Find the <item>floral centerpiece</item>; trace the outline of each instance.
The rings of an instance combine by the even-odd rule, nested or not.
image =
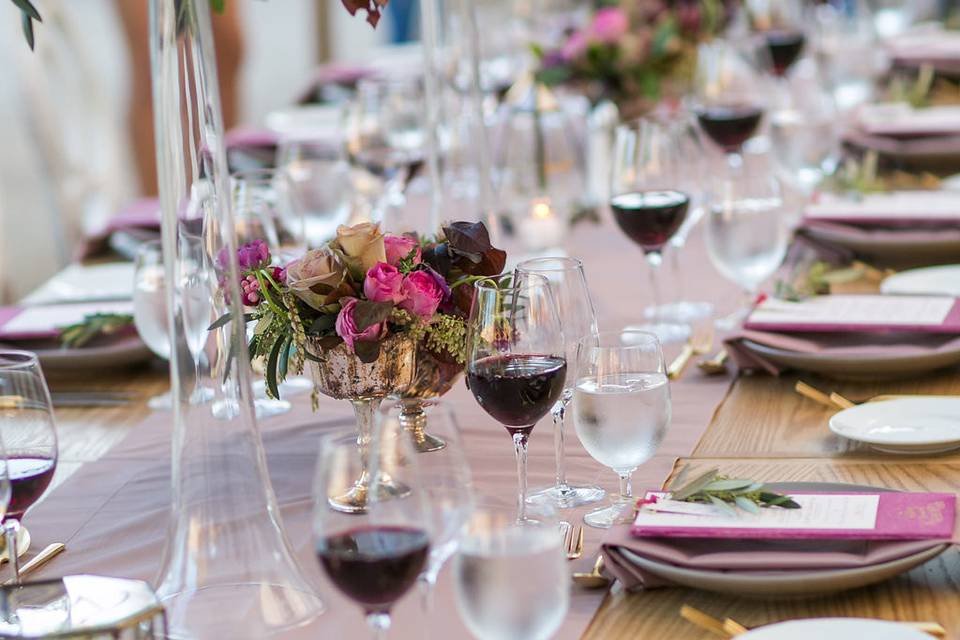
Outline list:
[[[559,47],[551,49],[534,47],[540,62],[537,78],[546,85],[574,85],[595,103],[609,99],[618,106],[622,119],[628,119],[642,114],[667,97],[682,95],[690,83],[695,66],[698,44],[713,37],[726,25],[732,12],[733,0],[621,0],[617,2],[605,2],[584,28],[570,31]]]

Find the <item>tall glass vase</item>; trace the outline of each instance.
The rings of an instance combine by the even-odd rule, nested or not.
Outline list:
[[[243,322],[230,322],[209,340],[205,325],[226,312],[241,318],[236,242],[230,200],[208,0],[150,0],[150,19],[154,113],[159,187],[163,220],[162,235],[172,345],[170,361],[174,417],[171,518],[157,589],[168,612],[172,638],[267,638],[308,623],[322,611],[322,605],[298,567],[282,526],[255,417]],[[208,406],[190,404],[189,397],[197,376],[193,356],[203,350],[209,354],[211,375],[237,414],[232,420],[215,420]],[[180,272],[188,260],[181,248],[187,239],[201,237],[201,258],[191,258],[194,270],[198,259],[209,274],[207,291],[188,287]],[[221,281],[227,296],[213,293]]]

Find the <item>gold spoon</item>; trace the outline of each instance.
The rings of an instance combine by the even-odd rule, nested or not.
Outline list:
[[[21,581],[29,575],[44,566],[59,554],[66,550],[65,544],[61,543],[52,543],[46,547],[37,555],[20,568],[20,577]],[[2,583],[5,586],[16,584],[16,578],[11,578]]]
[[[603,554],[601,553],[594,564],[593,569],[588,573],[577,572],[572,574],[573,581],[579,586],[589,589],[596,589],[604,587],[610,584],[611,580],[602,574],[603,567],[604,563]]]

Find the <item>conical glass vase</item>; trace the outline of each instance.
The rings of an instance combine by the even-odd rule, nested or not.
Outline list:
[[[156,588],[168,612],[171,638],[265,638],[279,636],[314,619],[323,609],[314,589],[300,571],[283,528],[256,422],[243,322],[231,322],[209,333],[207,329],[213,319],[230,312],[234,318],[242,317],[235,235],[230,201],[208,0],[150,0],[153,96],[168,311],[171,330],[171,393],[175,401],[172,452],[172,499],[169,532]],[[205,375],[197,363],[209,356],[211,377],[222,401],[234,403],[237,415],[229,421],[214,418],[208,406],[190,404],[189,397]]]

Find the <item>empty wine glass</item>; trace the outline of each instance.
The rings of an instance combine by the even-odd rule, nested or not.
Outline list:
[[[433,593],[439,573],[446,561],[456,552],[463,529],[473,510],[474,499],[471,473],[458,425],[449,406],[437,400],[427,400],[420,405],[433,433],[444,441],[444,448],[418,453],[417,466],[432,517],[432,535],[430,553],[425,567],[419,578],[425,615],[429,618],[433,607]],[[379,413],[381,422],[390,421],[389,429],[403,428],[413,443],[416,435],[402,418],[404,407],[403,402],[392,402],[383,405]]]
[[[748,55],[727,41],[720,39],[699,45],[691,105],[705,134],[726,153],[730,167],[736,169],[742,166],[741,150],[743,143],[755,134],[760,124],[767,101],[767,87],[755,68],[757,61],[748,59]]]
[[[366,79],[359,82],[355,99],[347,109],[346,126],[346,148],[351,164],[356,165],[381,182],[381,188],[372,190],[372,218],[386,229],[392,228],[385,217],[389,209],[403,207],[405,189],[423,164],[426,138],[423,87],[419,78],[401,75]]]
[[[479,640],[548,640],[562,625],[570,601],[570,582],[561,538],[553,524],[523,526],[502,514],[482,510],[472,518],[454,562],[456,601],[461,617],[470,633]]]
[[[304,222],[304,233],[307,247],[318,248],[334,237],[338,226],[347,223],[350,217],[352,191],[350,179],[350,168],[345,157],[341,132],[328,132],[321,135],[316,132],[289,135],[281,140],[277,153],[277,167],[286,177],[289,190],[289,205],[294,215],[302,215]]]
[[[235,221],[238,243],[243,244],[259,238],[266,242],[272,254],[284,263],[300,257],[306,252],[304,213],[302,209],[292,205],[292,192],[288,174],[272,169],[259,169],[232,173],[231,178]]]
[[[169,361],[171,350],[169,324],[167,313],[166,288],[166,276],[163,263],[161,242],[157,240],[143,243],[138,247],[134,261],[134,278],[133,313],[134,323],[140,337],[155,355]],[[166,392],[150,398],[147,403],[148,407],[153,410],[172,409],[172,401],[170,393]]]
[[[577,378],[574,395],[574,421],[576,432],[583,446],[594,459],[617,473],[619,480],[619,495],[613,498],[609,506],[590,512],[584,516],[584,523],[602,529],[632,521],[634,505],[631,483],[632,473],[655,454],[671,421],[671,400],[668,380],[660,344],[655,335],[642,332],[606,332],[583,338],[578,349]]]
[[[201,369],[204,358],[206,345],[210,336],[209,327],[213,319],[213,299],[215,284],[212,280],[212,273],[202,237],[181,229],[178,240],[177,272],[178,298],[181,309],[187,345],[194,363],[194,387],[191,397],[191,403],[200,404],[212,400],[214,396],[213,390],[203,386]]]
[[[423,484],[417,472],[417,457],[410,445],[409,438],[396,421],[384,420],[364,447],[358,447],[354,431],[331,434],[322,439],[315,484],[314,530],[317,558],[324,573],[341,593],[362,607],[374,638],[385,638],[391,622],[390,612],[395,603],[409,591],[427,565],[431,545],[430,510]],[[362,512],[345,513],[335,506],[343,495],[355,489],[357,478],[364,472],[376,475],[387,474],[396,485],[407,488],[402,496],[372,491]]]
[[[20,583],[20,570],[17,549],[17,541],[21,520],[27,510],[37,502],[49,485],[56,469],[58,454],[57,437],[49,391],[36,354],[22,351],[2,351],[0,355],[0,433],[6,449],[6,467],[9,480],[10,498],[3,520],[6,536],[7,550],[16,582]]]
[[[662,309],[658,273],[663,260],[662,252],[670,239],[681,227],[687,215],[697,176],[688,163],[689,153],[684,128],[675,122],[641,119],[619,126],[616,131],[610,204],[616,221],[621,230],[642,249],[649,265],[651,292],[653,300],[648,315],[650,324],[634,325],[627,328],[655,332],[663,342],[682,342],[690,335],[690,327],[659,316]]]
[[[528,439],[536,423],[548,413],[562,395],[567,367],[563,334],[557,307],[547,279],[539,274],[526,274],[515,278],[509,275],[490,278],[475,283],[466,342],[467,382],[474,397],[484,410],[507,429],[514,442],[518,468],[518,523],[528,522],[526,507],[527,482],[526,469]]]
[[[554,429],[556,468],[556,480],[553,486],[535,491],[531,494],[531,499],[543,498],[552,501],[558,508],[571,508],[601,500],[605,494],[603,489],[594,485],[570,485],[566,479],[565,450],[565,415],[573,396],[574,373],[572,365],[576,362],[576,349],[580,338],[597,332],[597,319],[581,261],[575,258],[563,257],[544,257],[521,262],[517,267],[517,274],[538,274],[548,279],[556,301],[562,324],[566,359],[568,368],[563,394],[552,410]]]
[[[745,318],[761,284],[776,272],[785,257],[790,234],[789,223],[780,182],[772,173],[759,168],[733,177],[719,177],[714,180],[710,193],[706,235],[708,254],[715,268],[726,278],[741,287],[745,295],[745,303],[737,312],[717,321],[717,327],[724,331],[733,330]]]

